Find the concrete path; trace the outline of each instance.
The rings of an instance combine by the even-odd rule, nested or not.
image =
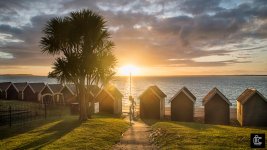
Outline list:
[[[114,146],[114,150],[155,150],[157,149],[154,145],[149,142],[149,137],[151,130],[150,126],[149,126],[142,122],[133,122],[132,126],[124,133],[119,143]]]

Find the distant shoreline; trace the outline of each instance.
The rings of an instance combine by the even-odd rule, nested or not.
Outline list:
[[[30,76],[43,77],[47,77],[45,76],[38,75],[26,74],[0,74],[0,76]]]

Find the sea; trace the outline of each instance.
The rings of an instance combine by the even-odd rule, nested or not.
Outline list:
[[[128,99],[129,95],[133,95],[138,107],[139,101],[138,96],[148,87],[152,85],[157,85],[167,96],[165,103],[166,107],[170,107],[169,101],[182,87],[186,86],[195,96],[197,98],[196,103],[196,107],[202,107],[202,100],[208,93],[212,88],[216,87],[229,99],[232,104],[231,107],[236,108],[236,99],[245,89],[249,88],[253,88],[257,89],[261,94],[267,98],[267,76],[186,76],[164,77],[149,77],[133,76],[130,83],[130,77],[123,77],[116,77],[111,81],[121,92],[124,95],[123,100],[123,110],[128,110],[130,103]],[[0,76],[0,82],[5,82],[9,81],[14,82],[38,82],[53,83],[57,83],[56,79],[51,79],[44,76],[23,76]],[[131,88],[129,87],[131,83]]]

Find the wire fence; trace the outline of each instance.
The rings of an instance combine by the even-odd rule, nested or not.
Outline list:
[[[15,104],[7,104],[3,103],[5,104],[0,104],[0,126],[4,126],[7,125],[11,127],[12,125],[17,124],[24,124],[31,121],[39,119],[44,119],[56,117],[61,117],[65,115],[69,114],[69,107],[60,105],[50,105],[46,104],[44,105],[36,103],[29,103],[21,104],[23,103]]]

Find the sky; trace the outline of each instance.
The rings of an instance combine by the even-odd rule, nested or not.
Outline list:
[[[52,56],[41,53],[39,41],[42,36],[42,30],[48,20],[54,17],[66,16],[72,11],[84,9],[90,9],[100,14],[106,19],[108,28],[115,44],[113,51],[118,60],[117,69],[130,64],[137,67],[136,75],[156,76],[191,75],[241,75],[248,74],[267,75],[267,0],[169,0],[99,0],[95,1],[91,0],[50,0],[43,1],[33,0],[0,0],[0,74],[22,74],[47,75],[50,70],[54,60]],[[122,75],[119,70],[117,75]]]

